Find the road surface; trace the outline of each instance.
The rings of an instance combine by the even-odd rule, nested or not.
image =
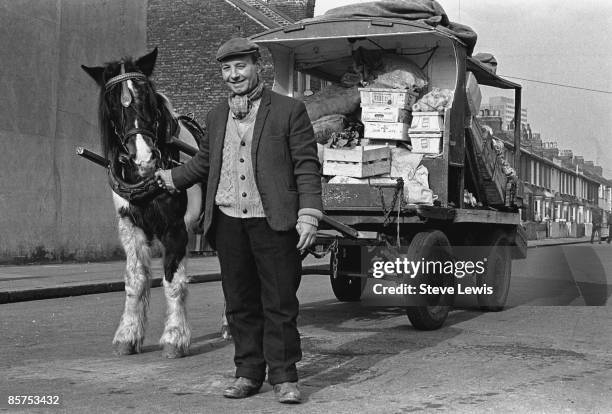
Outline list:
[[[245,400],[225,400],[220,394],[233,376],[233,346],[218,336],[223,300],[219,281],[191,286],[188,310],[194,338],[190,356],[179,360],[162,359],[157,343],[163,329],[164,301],[161,288],[152,289],[148,334],[142,354],[120,358],[112,354],[111,341],[123,307],[123,293],[110,293],[0,305],[1,320],[0,411],[15,412],[18,408],[7,404],[8,395],[59,395],[59,407],[20,408],[27,412],[83,412],[294,413],[531,412],[547,413],[576,412],[612,412],[612,310],[609,290],[612,286],[612,249],[607,244],[588,246],[589,254],[579,246],[567,246],[555,252],[550,248],[529,249],[529,260],[514,262],[511,307],[500,313],[484,313],[469,309],[454,310],[442,329],[431,332],[414,331],[401,309],[364,308],[357,303],[338,303],[332,295],[327,275],[305,275],[300,289],[301,313],[299,320],[304,356],[299,366],[305,401],[302,405],[287,407],[276,402],[269,384],[257,395]],[[530,291],[533,279],[567,279],[567,275],[598,280],[608,304],[601,306],[585,306],[580,284],[564,284],[551,297]]]

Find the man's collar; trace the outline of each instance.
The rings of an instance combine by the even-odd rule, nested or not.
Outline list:
[[[269,105],[271,100],[271,91],[267,88],[269,87],[264,87],[264,89],[262,93],[260,105]]]
[[[271,103],[271,99],[272,93],[270,89],[266,86],[263,91],[262,93],[260,105],[268,105]],[[229,106],[227,98],[221,101],[221,103],[223,110],[229,109]]]

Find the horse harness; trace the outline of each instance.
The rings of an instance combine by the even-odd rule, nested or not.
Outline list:
[[[124,108],[130,108],[133,98],[132,94],[129,89],[127,83],[128,80],[148,80],[147,76],[139,72],[125,72],[125,67],[123,63],[121,63],[121,70],[120,74],[108,80],[104,86],[105,92],[109,91],[116,85],[121,84],[121,103]],[[127,153],[126,143],[130,137],[140,134],[141,135],[147,136],[155,142],[157,141],[157,129],[158,123],[156,119],[155,126],[155,132],[145,128],[132,128],[123,134],[120,134],[113,122],[115,133],[119,138],[122,146]]]
[[[131,203],[136,204],[145,204],[149,202],[160,194],[165,191],[158,186],[154,177],[149,177],[132,184],[125,182],[115,170],[113,163],[109,163],[108,174],[109,184],[114,192]],[[124,64],[122,62],[120,74],[108,80],[104,86],[106,93],[116,85],[121,84],[121,103],[124,108],[130,107],[133,99],[132,94],[127,85],[127,80],[148,80],[147,76],[139,72],[125,72]],[[189,131],[199,143],[203,137],[204,133],[202,129],[192,117],[180,116],[177,118],[172,117],[168,136],[170,141],[178,138],[180,128],[179,124],[179,120],[183,121]],[[122,135],[117,130],[114,124],[115,133],[119,139],[121,145],[127,154],[128,151],[126,146],[126,143],[130,137],[140,134],[149,137],[156,145],[158,140],[157,131],[159,122],[155,120],[155,132],[145,128],[135,127],[130,129]],[[159,149],[155,148],[158,153],[160,159],[162,159]],[[179,162],[175,159],[171,159],[175,164]]]

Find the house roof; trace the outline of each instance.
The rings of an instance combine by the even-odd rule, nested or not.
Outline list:
[[[229,4],[239,9],[252,19],[262,26],[265,29],[272,29],[286,26],[294,23],[294,20],[274,8],[273,8],[260,0],[224,0]]]

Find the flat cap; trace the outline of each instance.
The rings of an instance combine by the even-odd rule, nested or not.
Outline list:
[[[216,57],[217,61],[221,61],[231,56],[251,54],[259,52],[259,46],[253,42],[245,38],[234,38],[221,45],[217,52]]]

